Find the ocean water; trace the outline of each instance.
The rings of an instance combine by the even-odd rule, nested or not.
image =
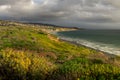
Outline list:
[[[59,36],[59,38],[66,40],[76,42],[74,43],[80,44],[85,46],[90,47],[94,49],[95,49],[106,52],[111,54],[120,55],[120,30],[78,30],[76,31],[71,31],[57,32],[57,34],[55,35]]]

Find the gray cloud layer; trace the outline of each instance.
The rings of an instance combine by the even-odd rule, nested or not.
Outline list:
[[[120,0],[0,0],[0,18],[3,19],[12,19],[22,21],[29,21],[40,22],[49,23],[66,26],[78,26],[88,28],[115,28],[119,29],[120,27],[120,8]]]

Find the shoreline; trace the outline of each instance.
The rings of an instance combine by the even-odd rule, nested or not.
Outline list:
[[[64,41],[64,42],[67,42],[71,44],[73,44],[78,46],[82,46],[89,49],[95,50],[96,52],[102,52],[104,54],[110,57],[115,57],[120,55],[115,55],[115,54],[112,54],[104,51],[102,51],[98,49],[97,49],[80,44],[79,44],[73,41],[66,40],[61,38],[57,35],[58,32],[64,32],[64,31],[55,31],[49,34],[52,34],[58,37],[60,41]],[[69,31],[73,31],[73,30],[69,30]],[[68,30],[67,30],[68,31]],[[66,32],[66,31],[65,32]]]
[[[66,40],[59,38],[60,41],[69,42],[67,43],[73,44],[79,46],[80,46],[90,49],[95,50],[97,52],[101,52],[106,55],[112,57],[116,57],[117,55],[112,54],[102,51],[101,50],[92,48],[81,44],[79,44],[73,41]]]

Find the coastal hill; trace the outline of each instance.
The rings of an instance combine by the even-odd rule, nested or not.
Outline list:
[[[0,26],[23,26],[21,27],[26,26],[27,27],[28,26],[35,27],[39,27],[43,30],[47,32],[58,31],[67,31],[74,30],[78,30],[81,28],[75,27],[66,27],[54,25],[50,24],[36,23],[24,23],[16,22],[8,21],[4,21],[0,20]]]
[[[4,21],[0,21],[0,80],[119,80],[120,78],[120,57],[118,56],[113,56],[99,51],[84,47],[84,46],[72,44],[66,41],[62,41],[56,36],[52,34],[50,34],[54,31],[60,31],[79,30],[75,28],[56,27],[51,25],[26,24],[18,22]]]

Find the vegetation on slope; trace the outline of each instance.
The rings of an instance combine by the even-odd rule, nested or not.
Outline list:
[[[102,52],[97,51],[81,46],[79,46],[62,41],[61,41],[55,36],[45,32],[51,28],[43,26],[24,25],[17,23],[13,26],[12,26],[14,23],[8,26],[8,23],[3,23],[5,24],[0,26],[0,80],[119,80],[120,78],[120,67],[119,69],[120,63],[120,58],[114,56],[112,57],[102,53]],[[4,22],[0,23],[1,24]]]
[[[4,49],[6,50],[2,50],[0,53],[0,78],[3,80],[31,80],[29,79],[34,80],[43,80],[47,77],[45,76],[48,75],[49,71],[52,71],[55,67],[55,65],[47,60],[45,57],[39,57],[33,54],[26,52],[16,50],[10,49]]]

